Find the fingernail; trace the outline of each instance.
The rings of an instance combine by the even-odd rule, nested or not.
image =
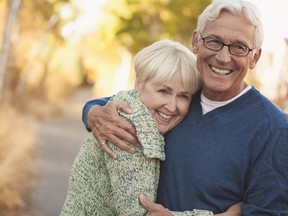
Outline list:
[[[129,108],[127,108],[127,113],[128,111],[130,115],[132,112],[133,111]]]
[[[134,148],[130,148],[129,151],[129,153],[134,154],[136,151],[136,149]]]
[[[138,197],[139,203],[143,197],[143,194],[141,192]]]
[[[112,159],[117,159],[117,154],[115,154],[111,153],[110,156]]]

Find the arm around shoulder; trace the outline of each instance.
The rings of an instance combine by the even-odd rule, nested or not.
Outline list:
[[[87,123],[88,117],[88,113],[91,108],[91,107],[96,106],[103,106],[108,102],[111,97],[104,97],[106,98],[101,98],[88,101],[84,106],[82,110],[82,122],[84,123],[85,127],[88,131],[91,131],[91,128],[90,130]]]

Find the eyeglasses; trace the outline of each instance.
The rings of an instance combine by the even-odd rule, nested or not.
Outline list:
[[[227,44],[220,40],[216,38],[212,37],[205,37],[203,38],[200,34],[200,36],[203,41],[203,45],[210,50],[219,51],[225,46],[227,46],[229,51],[232,55],[239,56],[243,57],[248,55],[251,50],[252,52],[255,48],[252,49],[248,47],[248,46],[241,43],[239,43]]]

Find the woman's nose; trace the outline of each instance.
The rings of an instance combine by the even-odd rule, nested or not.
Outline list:
[[[167,100],[167,102],[165,106],[169,112],[173,112],[176,111],[177,107],[177,102],[175,98],[169,98],[171,99]]]

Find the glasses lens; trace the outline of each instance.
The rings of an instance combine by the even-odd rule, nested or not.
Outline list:
[[[223,43],[219,40],[214,38],[210,38],[208,37],[204,39],[204,44],[207,48],[218,51],[222,49],[223,45]]]
[[[250,48],[247,46],[241,43],[226,44],[220,40],[212,37],[205,37],[207,38],[202,38],[204,46],[209,49],[216,51],[220,51],[223,47],[224,46],[228,46],[229,48],[229,52],[234,55],[239,56],[246,56],[250,52]]]
[[[230,47],[230,52],[235,55],[241,55],[239,56],[247,55],[249,53],[249,49],[246,45],[240,44],[231,44]]]

